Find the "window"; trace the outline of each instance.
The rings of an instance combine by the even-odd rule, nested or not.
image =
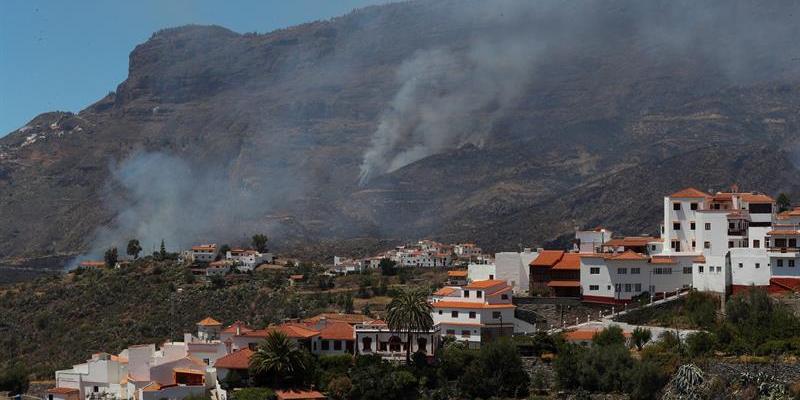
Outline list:
[[[694,240],[692,240],[691,245],[692,249],[694,250],[696,247],[696,241]]]
[[[466,337],[470,337],[471,331],[469,330],[462,330],[461,332],[462,336]]]
[[[717,266],[716,268],[716,272],[719,273],[721,273],[722,269],[721,266]]]
[[[631,268],[631,274],[640,274],[640,268],[636,267],[638,268]]]
[[[788,259],[788,267],[795,267],[795,261],[794,259],[790,259],[789,261]]]
[[[368,337],[364,337],[362,340],[362,351],[371,351],[372,346],[372,338]]]
[[[322,344],[321,346],[322,350],[329,350],[330,348],[330,344],[328,340],[322,340]]]
[[[753,248],[760,248],[760,241],[758,240],[753,240]]]
[[[758,269],[760,268],[760,263],[755,263],[755,268]]]
[[[452,311],[451,313],[451,317],[454,318],[458,318],[459,314],[459,312],[457,311]]]
[[[343,350],[342,349],[342,341],[340,340],[335,340],[334,342],[333,340],[334,346],[334,350],[339,351]]]
[[[508,295],[506,294],[502,294],[501,297],[502,300],[506,300],[508,299]]]
[[[611,291],[609,290],[611,290],[611,285],[607,285],[607,290]]]
[[[711,227],[711,223],[705,223],[705,229],[706,231],[710,231],[712,229]]]
[[[627,268],[619,268],[618,270],[618,274],[627,274]]]
[[[48,394],[48,400],[53,400],[53,394]]]
[[[673,230],[679,230],[681,229],[681,225],[680,222],[673,222]]]
[[[781,259],[777,259],[776,264],[777,262],[777,267],[783,267],[783,260]]]
[[[442,315],[444,313],[442,312],[444,311],[440,310],[438,311],[439,315]]]
[[[688,267],[683,267],[683,273],[686,274],[692,274],[692,267],[690,266]]]
[[[711,249],[711,245],[710,241],[705,241],[704,244],[704,248],[707,249]]]
[[[470,311],[469,314],[469,318],[471,319],[475,319],[476,317],[476,312],[472,311]]]
[[[679,241],[675,240],[672,240],[671,243],[671,248],[674,249],[678,249],[679,247]]]
[[[631,292],[632,288],[632,284],[627,284],[626,282],[625,287],[625,292]]]
[[[502,317],[501,312],[497,311],[494,311],[492,314],[492,318],[495,319],[500,319]]]
[[[738,263],[738,266],[740,269],[743,268],[743,263]]]
[[[615,284],[615,292],[619,293],[620,292],[622,291],[622,284]]]
[[[691,221],[690,224],[690,230],[693,230],[693,232],[696,228],[696,223],[693,221]]]
[[[470,297],[470,293],[469,290],[464,290],[464,298],[468,298]]]
[[[589,285],[589,290],[591,291],[595,291],[599,290],[599,286],[597,285]]]
[[[595,275],[600,273],[600,268],[598,267],[591,267],[590,270],[590,274]]]
[[[651,245],[651,249],[652,251],[656,251],[656,245]]]
[[[634,288],[635,292],[641,292],[642,290],[642,285],[639,283],[638,283],[634,285]]]
[[[677,202],[675,203],[673,203],[673,210],[677,211],[681,210],[681,204]]]
[[[489,280],[493,280],[494,279],[494,275],[490,274],[489,276]]]
[[[206,365],[210,365],[210,359],[206,358],[204,358],[203,361]]]
[[[702,266],[698,266],[698,273],[701,273],[701,275],[704,271],[704,266],[700,265]]]
[[[482,291],[476,291],[476,297],[478,298],[482,298]]]
[[[728,244],[728,248],[732,248],[734,247],[734,243],[733,241],[729,241]]]
[[[693,203],[695,202],[691,203],[690,204],[690,209],[694,211],[698,209],[698,203]]]
[[[97,386],[93,386],[93,392],[97,393],[99,391],[99,387]]]

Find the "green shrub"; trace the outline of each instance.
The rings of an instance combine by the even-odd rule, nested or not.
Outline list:
[[[233,391],[231,394],[232,400],[272,400],[276,398],[275,393],[271,389],[262,387],[254,387],[250,388],[245,388]]]

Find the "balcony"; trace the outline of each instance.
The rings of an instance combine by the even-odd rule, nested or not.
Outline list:
[[[728,236],[741,236],[743,237],[747,235],[747,229],[745,228],[737,228],[733,229],[728,229]]]

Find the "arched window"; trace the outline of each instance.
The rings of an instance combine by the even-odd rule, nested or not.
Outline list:
[[[371,352],[372,350],[371,345],[372,347],[372,338],[370,337],[363,337],[362,340],[362,351],[367,352]]]
[[[389,340],[389,350],[392,352],[397,352],[401,351],[401,346],[402,342],[400,338],[397,336],[392,336]]]
[[[417,347],[418,347],[417,351],[426,352],[427,354],[427,339],[422,337],[418,338],[417,339]]]

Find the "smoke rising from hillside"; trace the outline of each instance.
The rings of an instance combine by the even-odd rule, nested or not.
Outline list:
[[[112,169],[112,177],[107,189],[107,206],[113,210],[116,216],[109,224],[100,228],[95,234],[91,250],[78,259],[102,259],[105,250],[116,246],[122,256],[125,252],[127,241],[134,238],[140,240],[145,254],[157,248],[163,238],[170,251],[184,249],[193,244],[220,241],[233,244],[247,244],[250,235],[267,230],[272,231],[277,228],[259,220],[275,197],[287,192],[270,187],[248,185],[229,177],[224,168],[201,168],[194,166],[178,157],[159,152],[136,153]]]

